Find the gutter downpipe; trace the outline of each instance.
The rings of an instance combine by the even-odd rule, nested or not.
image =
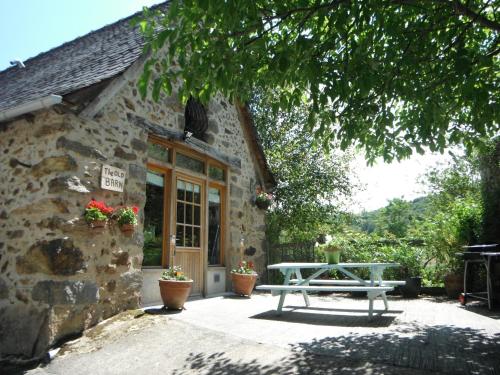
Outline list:
[[[39,98],[19,105],[5,110],[0,112],[0,123],[22,115],[28,113],[42,109],[46,109],[62,102],[62,96],[58,95],[51,95]]]

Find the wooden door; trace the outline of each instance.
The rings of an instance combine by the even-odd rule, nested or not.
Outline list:
[[[203,180],[177,174],[175,180],[175,211],[174,209],[175,217],[174,221],[175,225],[176,244],[173,256],[173,265],[180,265],[187,276],[194,280],[191,295],[197,295],[202,293],[203,289],[203,276],[204,220],[205,195],[204,193],[205,185]]]

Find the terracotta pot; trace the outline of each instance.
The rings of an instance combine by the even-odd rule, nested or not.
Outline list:
[[[165,280],[159,279],[159,284],[161,296],[164,306],[170,309],[182,309],[190,293],[193,281],[185,281]]]
[[[446,293],[448,297],[455,299],[463,292],[463,284],[464,280],[463,278],[463,274],[459,273],[461,274],[449,274],[445,276],[444,281]]]
[[[101,228],[101,229],[105,227],[107,221],[105,220],[95,220],[89,223],[90,227],[94,229]]]
[[[135,230],[135,225],[133,224],[124,224],[120,225],[120,230],[125,234],[132,234]]]
[[[242,295],[251,296],[254,287],[256,282],[257,274],[245,274],[231,273],[232,280],[233,290],[235,294]]]

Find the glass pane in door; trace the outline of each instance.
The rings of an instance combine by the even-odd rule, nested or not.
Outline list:
[[[221,194],[219,189],[215,188],[209,188],[208,205],[209,217],[208,226],[209,224],[208,233],[208,261],[209,265],[216,265],[221,264],[220,253],[221,218]]]
[[[144,223],[144,253],[143,266],[162,266],[163,237],[164,217],[163,213],[164,201],[164,190],[165,178],[164,174],[148,171],[146,183],[146,201],[144,211],[145,216]]]
[[[177,236],[176,241],[176,245],[180,247],[200,247],[201,243],[200,239],[201,225],[201,185],[195,184],[197,183],[186,182],[179,179],[177,182],[177,203],[176,230]]]

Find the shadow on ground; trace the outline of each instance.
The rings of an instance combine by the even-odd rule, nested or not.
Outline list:
[[[184,310],[179,309],[175,309],[157,308],[148,308],[143,310],[145,314],[154,315],[175,315],[180,313]]]
[[[234,294],[229,294],[227,295],[223,295],[222,297],[223,299],[240,300],[248,300],[252,298],[249,296],[245,296]]]
[[[500,320],[500,308],[497,304],[492,310],[489,310],[486,303],[473,303],[471,304],[467,304],[466,306],[462,306],[460,307],[470,312],[484,316],[492,319],[499,320]]]
[[[282,314],[278,315],[276,310],[271,310],[249,317],[252,319],[260,319],[293,323],[316,325],[346,327],[388,327],[394,322],[395,317],[386,314],[397,313],[403,312],[399,310],[374,310],[374,317],[369,321],[367,309],[340,309],[332,308],[310,307],[306,308],[298,306],[285,306],[285,310]],[[319,311],[320,313],[314,312]]]
[[[494,303],[491,310],[488,309],[488,303],[485,301],[475,300],[471,298],[466,305],[460,305],[457,299],[451,299],[445,296],[421,296],[420,299],[424,300],[428,300],[437,303],[447,303],[455,305],[464,310],[496,320],[500,320],[500,301],[493,301]]]
[[[196,372],[208,373],[212,375],[233,374],[248,375],[286,373],[309,374],[351,374],[355,375],[383,373],[387,375],[425,374],[430,373],[463,375],[468,374],[489,375],[498,374],[500,370],[500,335],[490,336],[481,331],[471,329],[448,326],[419,326],[415,324],[409,324],[397,332],[365,335],[357,334],[322,339],[297,344],[292,349],[292,354],[270,365],[262,365],[256,360],[247,362],[234,360],[221,352],[206,355],[202,353],[191,353],[185,362],[184,368],[176,370],[173,374],[180,375]]]

